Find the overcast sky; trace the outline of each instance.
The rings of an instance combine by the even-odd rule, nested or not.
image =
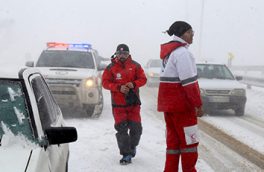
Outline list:
[[[264,11],[264,0],[149,0],[0,0],[0,65],[13,64],[23,64],[27,60],[33,59],[38,57],[42,50],[46,48],[46,42],[51,41],[74,43],[80,43],[87,42],[92,44],[94,48],[98,50],[101,55],[105,57],[110,57],[114,52],[118,43],[125,43],[129,45],[131,52],[133,58],[144,65],[149,58],[159,58],[160,44],[171,40],[171,37],[163,33],[175,20],[184,20],[191,24],[195,32],[194,41],[190,48],[196,58],[216,59],[213,61],[227,62],[228,54],[230,51],[234,56],[233,64],[251,64],[264,65],[264,50],[263,46],[264,38]]]

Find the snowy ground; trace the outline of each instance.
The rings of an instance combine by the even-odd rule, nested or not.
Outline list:
[[[162,171],[165,156],[164,152],[165,146],[164,128],[163,121],[152,115],[151,110],[146,109],[142,115],[143,133],[140,145],[138,147],[136,159],[133,159],[133,165],[123,166],[119,164],[120,157],[115,137],[114,123],[111,110],[109,92],[104,92],[105,98],[105,107],[100,119],[70,119],[66,121],[69,125],[75,125],[78,131],[79,137],[77,142],[70,145],[71,153],[70,157],[69,170],[71,172],[116,172],[122,171],[133,172],[137,171],[142,172],[148,169],[152,171]]]
[[[165,156],[165,128],[162,114],[156,111],[156,93],[155,89],[151,89],[143,88],[141,92],[142,96],[142,115],[143,133],[141,141],[138,147],[137,156],[133,159],[133,163],[127,166],[122,166],[118,164],[121,157],[119,154],[115,137],[114,123],[111,110],[110,99],[110,95],[108,91],[104,91],[105,101],[105,105],[104,110],[100,118],[96,119],[66,119],[68,125],[77,127],[79,137],[77,142],[70,144],[71,152],[69,166],[69,172],[117,172],[121,171],[130,172],[144,172],[146,171],[159,172],[163,171]],[[242,118],[234,116],[232,112],[226,111],[212,115],[203,117],[202,119],[211,123],[234,136],[236,138],[248,144],[261,152],[264,150],[263,126],[264,116],[263,112],[264,104],[264,89],[254,87],[250,90],[247,90],[248,102],[247,101],[246,115]],[[197,165],[198,171],[204,171],[208,172],[215,171],[263,171],[256,167],[227,148],[201,132],[202,140],[199,148],[200,156]],[[263,122],[258,123],[259,119]],[[251,121],[254,123],[246,124]],[[234,124],[240,121],[237,125]]]
[[[133,163],[127,166],[121,166],[119,163],[121,156],[119,155],[115,135],[115,131],[113,127],[114,123],[111,111],[110,100],[110,95],[108,92],[104,92],[105,97],[105,107],[102,116],[98,119],[67,119],[67,124],[77,127],[79,137],[77,142],[70,145],[71,153],[69,167],[69,171],[78,172],[120,172],[136,172],[134,171],[141,172],[148,171],[159,172],[163,171],[165,156],[165,127],[163,122],[161,113],[153,113],[153,108],[157,99],[148,98],[149,102],[143,102],[142,111],[142,115],[143,133],[140,144],[137,150],[137,156],[133,159]],[[211,171],[209,166],[202,160],[199,160],[197,167],[203,171]]]

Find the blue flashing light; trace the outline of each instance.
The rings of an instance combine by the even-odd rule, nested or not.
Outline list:
[[[91,49],[92,48],[91,44],[87,44],[83,43],[84,44],[69,44],[69,48],[73,48],[82,49]]]

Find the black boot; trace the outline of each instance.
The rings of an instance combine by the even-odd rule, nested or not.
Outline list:
[[[132,158],[134,158],[136,154],[136,147],[132,148],[131,149],[132,153],[131,154]]]
[[[131,163],[132,161],[131,162],[132,156],[130,155],[124,155],[122,159],[120,161],[121,166],[122,165],[126,165]]]

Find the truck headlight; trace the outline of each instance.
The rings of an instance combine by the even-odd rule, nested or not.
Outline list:
[[[149,72],[149,76],[152,77],[154,77],[154,73],[153,72]]]
[[[231,91],[231,95],[240,96],[245,96],[246,92],[245,89],[235,89]]]
[[[96,85],[96,83],[94,79],[92,78],[90,78],[85,81],[85,86],[88,88],[95,87]]]

